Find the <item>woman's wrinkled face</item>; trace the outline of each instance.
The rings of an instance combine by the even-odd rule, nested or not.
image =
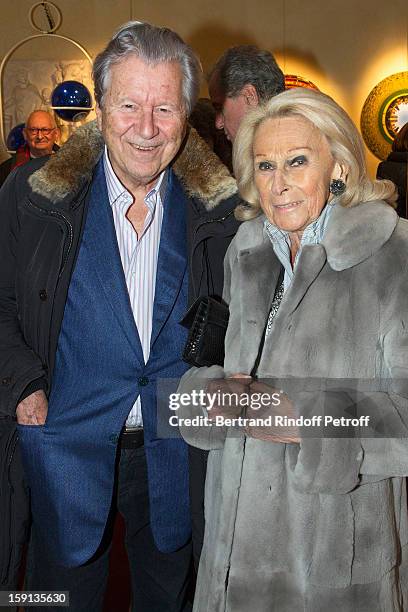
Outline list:
[[[255,184],[258,190],[262,209],[272,224],[288,232],[301,234],[308,225],[318,218],[328,199],[330,182],[334,175],[336,165],[325,136],[309,121],[300,116],[292,116],[267,119],[257,128],[253,143],[254,174]]]

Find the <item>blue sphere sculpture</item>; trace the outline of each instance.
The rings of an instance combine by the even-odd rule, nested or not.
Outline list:
[[[20,123],[11,129],[7,137],[6,144],[8,151],[17,151],[18,148],[25,144],[25,139],[23,133],[23,128],[25,127],[25,123]]]
[[[58,116],[65,121],[78,121],[84,119],[92,109],[92,102],[91,95],[86,86],[79,82],[71,80],[72,81],[65,81],[57,85],[51,95],[51,106]]]

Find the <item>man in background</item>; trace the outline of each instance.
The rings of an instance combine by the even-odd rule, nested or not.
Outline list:
[[[218,129],[223,129],[228,139],[233,142],[242,119],[248,111],[285,90],[284,75],[274,57],[270,52],[251,45],[243,45],[230,48],[220,57],[211,71],[209,79],[209,94],[216,112],[215,124]]]
[[[60,131],[56,124],[53,116],[45,110],[35,110],[28,116],[23,133],[26,142],[18,148],[15,154],[0,165],[0,186],[3,184],[8,175],[13,169],[22,165],[31,159],[50,155],[59,148],[56,142],[60,136]]]

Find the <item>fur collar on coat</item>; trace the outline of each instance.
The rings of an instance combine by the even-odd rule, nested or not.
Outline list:
[[[362,262],[379,250],[390,238],[396,227],[399,218],[392,206],[380,200],[361,203],[352,207],[335,206],[330,218],[328,226],[320,246],[325,252],[325,258],[332,269],[338,271],[350,268]],[[270,244],[269,239],[262,230],[265,219],[263,214],[253,220],[242,224],[235,239],[235,243],[240,252],[247,249],[248,251],[258,248],[263,241],[269,250]]]
[[[29,180],[29,184],[34,192],[48,199],[55,204],[60,202],[70,194],[77,193],[83,184],[84,180],[90,180],[93,170],[103,151],[104,140],[95,120],[77,130],[58,152],[48,160],[46,164],[32,175]],[[188,196],[196,198],[202,201],[207,210],[213,209],[222,201],[237,193],[237,185],[235,179],[230,175],[229,171],[198,134],[194,128],[189,127],[188,134],[180,151],[172,166],[174,171],[185,189]]]

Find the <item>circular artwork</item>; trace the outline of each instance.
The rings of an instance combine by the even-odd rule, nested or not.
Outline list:
[[[317,86],[312,82],[302,77],[297,75],[287,74],[285,77],[285,89],[291,89],[297,87],[302,87],[310,89],[318,90]]]
[[[53,3],[49,1],[42,1],[34,4],[29,11],[29,21],[34,29],[42,33],[51,33],[56,31],[60,27],[62,20],[62,16],[58,7]]]
[[[360,123],[362,135],[367,146],[374,155],[381,160],[386,159],[391,150],[391,146],[396,134],[403,125],[408,122],[408,71],[404,71],[385,78],[371,91],[363,106]]]
[[[62,120],[69,121],[78,121],[83,120],[92,109],[92,102],[91,95],[87,87],[78,81],[70,80],[72,81],[65,81],[56,86],[51,96],[51,107]]]

